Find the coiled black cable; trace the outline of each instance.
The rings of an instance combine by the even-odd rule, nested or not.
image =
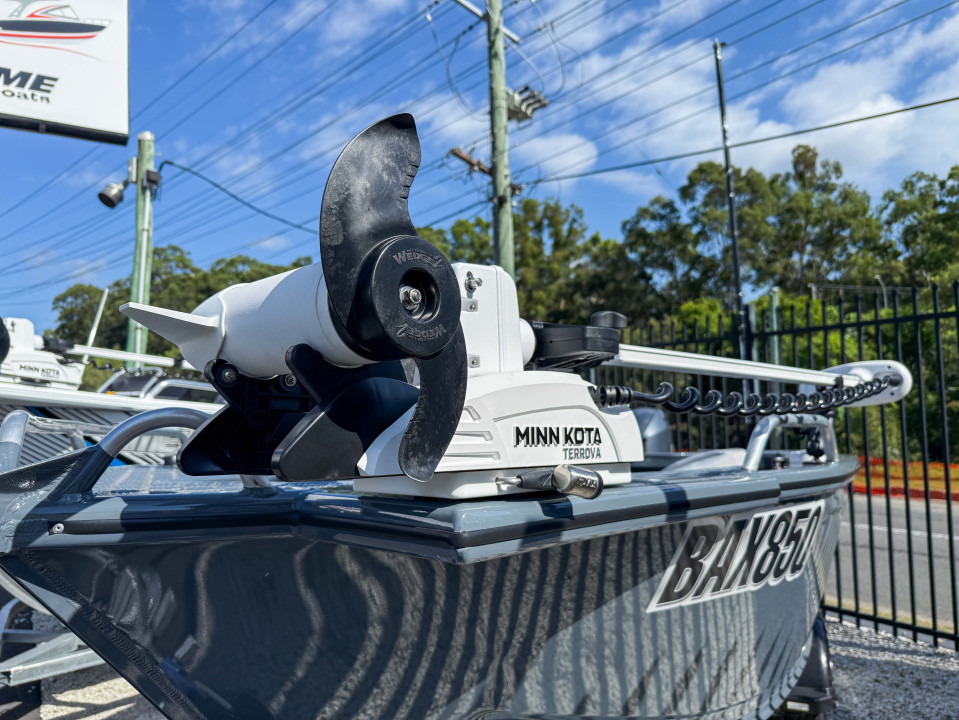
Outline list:
[[[769,393],[762,395],[751,393],[745,396],[735,391],[724,395],[719,390],[711,389],[704,394],[696,387],[686,387],[674,401],[675,390],[672,384],[663,381],[653,393],[644,393],[625,386],[590,386],[590,393],[595,403],[600,407],[613,407],[640,403],[660,406],[669,412],[682,413],[692,412],[698,415],[717,414],[721,416],[755,416],[782,415],[794,413],[821,413],[837,407],[851,404],[879,394],[891,386],[899,386],[902,382],[902,377],[894,373],[849,387],[838,386],[819,390],[808,394],[800,393]]]

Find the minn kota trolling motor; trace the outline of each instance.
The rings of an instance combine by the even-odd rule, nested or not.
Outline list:
[[[912,382],[905,367],[884,361],[841,374],[814,373],[832,385],[808,394],[756,395],[705,393],[689,387],[675,401],[668,383],[651,395],[620,387],[594,387],[575,372],[605,362],[675,370],[680,362],[696,365],[740,362],[681,353],[666,359],[645,356],[653,350],[619,345],[619,331],[627,320],[615,312],[596,313],[590,326],[529,323],[519,317],[515,283],[500,267],[448,262],[439,250],[418,235],[408,213],[408,194],[421,159],[413,117],[403,114],[380,121],[355,137],[336,160],[323,195],[320,226],[320,263],[222,290],[188,314],[132,303],[120,308],[125,314],[178,345],[187,361],[203,370],[228,403],[184,444],[177,459],[181,469],[191,475],[241,474],[249,479],[270,474],[287,481],[352,479],[359,492],[455,498],[486,497],[529,490],[550,490],[592,498],[605,486],[630,482],[630,464],[643,461],[642,438],[628,404],[636,401],[658,404],[673,412],[761,415],[815,412],[845,404],[888,402],[907,393]],[[786,369],[741,361],[735,368],[718,367],[717,374],[762,375],[764,366],[777,379]]]
[[[323,196],[320,226],[320,263],[218,292],[189,314],[133,303],[122,306],[123,313],[178,345],[187,361],[203,370],[228,403],[190,438],[177,457],[182,471],[194,475],[272,475],[288,481],[354,478],[357,490],[445,497],[488,496],[525,489],[553,489],[593,497],[607,484],[629,481],[629,462],[643,459],[639,429],[627,408],[600,409],[590,395],[589,384],[570,372],[524,372],[528,362],[538,367],[556,357],[592,360],[595,364],[616,354],[619,333],[614,327],[534,327],[520,319],[513,280],[499,267],[450,263],[438,249],[418,235],[408,213],[408,193],[421,159],[413,117],[403,114],[378,122],[354,138],[335,162]]]

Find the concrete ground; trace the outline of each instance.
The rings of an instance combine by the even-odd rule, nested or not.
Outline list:
[[[951,650],[936,648],[845,624],[829,622],[827,626],[838,704],[830,720],[959,720],[959,654]]]
[[[40,720],[132,720],[164,720],[163,716],[128,683],[107,666],[100,666],[46,680],[41,683],[41,693]]]

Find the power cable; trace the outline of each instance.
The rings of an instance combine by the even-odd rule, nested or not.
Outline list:
[[[241,33],[267,10],[279,0],[270,0],[265,5],[239,28],[200,61],[193,66],[151,100],[148,104],[131,116],[131,120],[135,119],[154,105],[201,67]],[[4,217],[12,211],[31,199],[39,196],[41,190],[58,181],[102,148],[95,146],[79,157],[54,177],[0,213],[0,218]]]
[[[115,219],[115,216],[111,217],[92,218],[81,222],[80,227],[92,221],[102,225],[106,224]],[[16,235],[21,231],[36,224],[33,220],[11,232],[2,238],[0,238],[0,242]],[[85,188],[80,190],[65,202],[61,203],[61,207],[66,204],[85,194],[90,188]],[[222,147],[234,147],[229,142]],[[406,23],[407,27],[410,23]],[[436,0],[432,3],[435,4]],[[65,170],[63,174],[67,172]]]
[[[190,174],[203,181],[225,194],[240,204],[259,214],[297,229],[307,232],[311,234],[315,234],[315,230],[293,222],[287,219],[264,210],[249,202],[240,197],[222,185],[193,169],[169,160],[165,160],[161,164],[158,171],[166,165],[173,167]]]
[[[181,86],[183,82],[204,65],[241,34],[254,22],[280,0],[269,0],[265,5],[237,29],[221,42],[188,70],[181,75],[133,115],[133,119],[143,114],[175,89]]]
[[[773,135],[741,141],[728,144],[731,149],[744,147],[836,128],[947,104],[959,101],[959,96],[946,98],[855,118]],[[696,150],[648,160],[564,175],[547,176],[529,184],[534,185],[546,182],[575,179],[595,175],[626,170],[714,153],[723,150],[722,145],[710,148]]]
[[[263,62],[282,49],[296,37],[329,11],[336,5],[336,0],[331,0],[310,17],[306,22],[299,26],[285,38],[259,57],[211,96],[207,97],[179,120],[171,126],[165,129],[162,134],[168,136],[184,124],[193,119],[203,110],[210,107],[210,102],[221,96],[243,80],[248,79],[249,73],[249,68],[261,67]]]
[[[576,102],[580,102],[626,80],[632,79],[637,73],[647,70],[693,47],[700,39],[694,39],[642,66],[632,69],[626,74],[600,85],[589,85],[585,95],[559,104],[552,104],[543,110],[546,114],[553,113]],[[729,7],[732,3],[711,14],[686,26],[652,46],[645,46],[632,55],[619,61],[612,69],[623,68],[629,63],[648,53],[665,42],[676,37],[700,24],[704,20]],[[720,28],[715,29],[709,33],[709,38],[717,35],[781,3],[784,0],[774,0],[768,4]],[[633,88],[630,92],[634,92],[713,56],[711,52],[694,59],[670,71]],[[740,41],[766,30],[826,0],[814,0],[816,1],[744,36]],[[544,132],[548,132],[569,122],[604,107],[630,93],[624,93],[607,100],[573,117],[569,117]],[[600,74],[586,80],[588,83],[610,73],[608,68]],[[593,52],[606,43],[600,43],[588,52]],[[522,133],[525,128],[521,125],[514,133]],[[523,144],[517,143],[512,146],[511,151]]]
[[[943,5],[851,45],[753,86],[737,94],[728,96],[729,100],[738,99],[780,80],[793,75],[852,50],[931,15],[957,3],[959,0],[952,0]],[[568,147],[561,152],[550,155],[540,161],[552,159],[584,145],[667,110],[707,93],[715,91],[715,86],[710,85],[621,124],[609,127],[599,134]],[[598,155],[606,154],[652,134],[684,122],[713,108],[715,102],[706,107],[650,131],[603,149]],[[534,165],[529,165],[517,171],[516,175],[530,169]],[[785,51],[782,55],[789,55],[792,51]],[[570,167],[583,162],[579,161]],[[737,77],[743,77],[744,72]]]

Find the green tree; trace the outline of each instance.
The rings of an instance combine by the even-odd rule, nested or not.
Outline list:
[[[211,295],[233,284],[252,281],[310,263],[310,258],[298,258],[290,266],[272,265],[243,255],[219,260],[207,271],[197,267],[186,252],[175,245],[157,247],[154,252],[151,283],[151,304],[188,313]],[[52,331],[54,335],[80,343],[86,343],[103,291],[88,284],[76,284],[54,298],[52,307],[58,316],[57,324]],[[127,326],[127,318],[116,309],[130,298],[130,278],[123,278],[108,285],[109,297],[95,340],[98,346],[115,349],[125,349]],[[179,353],[176,347],[154,333],[149,333],[147,351],[152,354],[175,356]]]
[[[809,284],[872,282],[877,266],[893,257],[893,248],[884,241],[878,219],[872,211],[869,195],[852,184],[843,181],[840,163],[819,159],[817,151],[810,146],[800,145],[792,149],[792,171],[767,177],[752,168],[746,170],[734,169],[734,179],[744,281],[763,288],[778,285],[786,291],[798,294],[806,292]],[[731,287],[725,174],[720,164],[702,163],[691,172],[680,192],[693,229],[700,241],[698,250],[720,260],[721,267],[710,290],[716,297]]]
[[[954,166],[943,180],[933,174],[918,172],[904,179],[899,189],[885,191],[879,209],[883,229],[895,251],[896,258],[882,267],[881,274],[887,284],[910,285],[927,285],[934,281],[943,284],[959,279],[959,166]]]

